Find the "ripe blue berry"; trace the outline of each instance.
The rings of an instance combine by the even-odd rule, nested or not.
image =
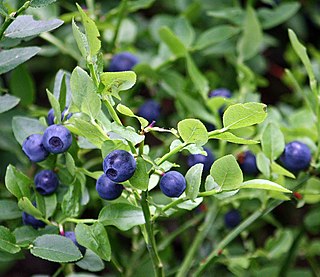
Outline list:
[[[78,248],[82,254],[83,255],[85,254],[86,250],[86,248],[78,243],[76,239],[76,237],[75,232],[71,231],[66,231],[64,235],[65,237],[70,239]]]
[[[176,171],[170,171],[166,173],[165,173],[160,180],[160,188],[161,190],[166,196],[171,197],[178,197],[185,191],[186,187],[186,181],[183,175],[180,173]]]
[[[34,229],[43,228],[46,224],[40,220],[37,219],[31,215],[26,213],[27,212],[23,212],[22,215],[23,224],[32,226]]]
[[[96,183],[96,189],[99,195],[102,199],[109,200],[113,200],[119,198],[123,190],[123,186],[110,180],[105,174],[102,174],[99,178]]]
[[[43,144],[47,151],[48,151],[55,154],[62,153],[68,150],[68,149],[71,145],[72,141],[72,136],[70,132],[67,128],[62,125],[50,125],[45,131],[43,137]]]
[[[54,110],[51,108],[48,113],[47,117],[47,121],[48,125],[53,125],[54,123],[54,118],[55,118],[54,114]],[[68,108],[66,106],[62,112],[61,117],[61,121],[65,118],[65,114]],[[72,113],[66,115],[66,119],[69,119],[72,115]]]
[[[48,157],[49,153],[45,148],[42,142],[43,138],[43,136],[39,134],[33,134],[29,136],[23,141],[22,148],[23,151],[29,159],[33,162],[40,162],[44,160]]]
[[[206,150],[207,156],[205,156],[201,154],[193,154],[188,156],[188,158],[187,163],[189,167],[191,167],[196,164],[201,163],[205,166],[204,167],[203,170],[208,172],[210,169],[215,159],[214,155],[212,153],[208,148],[204,147],[205,152]]]
[[[225,226],[228,228],[233,228],[237,226],[241,221],[241,216],[238,210],[231,210],[225,214],[224,217]]]
[[[253,176],[257,175],[259,171],[256,164],[256,158],[254,154],[250,151],[245,151],[247,152],[240,153],[237,157],[238,162],[240,167],[244,174]]]
[[[209,92],[209,98],[216,97],[232,98],[231,97],[231,93],[228,89],[224,88],[220,88],[213,90]]]
[[[44,195],[48,195],[53,193],[57,188],[59,184],[59,181],[57,175],[51,170],[43,170],[38,173],[35,176],[34,180],[36,189],[40,194]]]
[[[286,145],[284,151],[281,156],[280,160],[285,168],[293,172],[297,172],[308,168],[310,164],[312,156],[311,157],[311,152],[308,146],[305,144],[301,142],[297,141],[292,141]]]
[[[115,150],[113,151],[107,155],[103,162],[103,169],[107,177],[111,180],[115,182],[123,182],[131,178],[133,175],[135,171],[136,167],[136,162],[132,154],[124,150]]]
[[[138,61],[137,57],[132,54],[128,52],[124,52],[114,55],[110,63],[109,67],[109,71],[113,72],[124,71],[128,71],[132,69],[138,62]]]
[[[142,117],[146,119],[150,122],[155,121],[157,121],[160,116],[161,111],[161,107],[159,103],[153,100],[149,100],[139,107],[137,114]]]

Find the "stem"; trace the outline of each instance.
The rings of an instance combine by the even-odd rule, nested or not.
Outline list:
[[[166,154],[157,161],[156,164],[159,165],[163,163],[163,162],[167,160],[172,156],[177,153],[184,148],[187,144],[188,143],[183,143],[179,145]]]
[[[318,262],[314,257],[308,256],[307,255],[307,260],[310,265],[311,268],[314,276],[316,277],[320,277],[320,268],[318,264]]]
[[[74,273],[74,264],[70,263],[69,263],[65,265],[63,272],[64,272],[64,276],[66,276],[70,275]]]
[[[216,205],[211,205],[211,206],[204,221],[200,227],[199,226],[198,232],[190,247],[188,252],[184,259],[184,260],[178,272],[177,277],[181,277],[188,276],[187,274],[193,264],[194,257],[199,248],[206,237],[213,224],[218,213],[218,209],[217,209]]]
[[[118,271],[118,272],[122,274],[123,273],[123,269],[119,262],[118,263],[117,259],[113,256],[112,255],[111,262]]]
[[[120,3],[119,14],[118,19],[115,31],[111,44],[111,49],[114,49],[116,44],[116,42],[119,32],[121,24],[122,21],[125,15],[125,11],[127,6],[127,0],[122,0],[121,5]]]
[[[81,223],[87,223],[92,224],[98,221],[97,219],[81,219],[71,218],[67,218],[63,220],[60,224],[62,224],[66,222]]]
[[[164,276],[163,267],[163,265],[158,254],[156,246],[155,238],[153,232],[153,225],[152,225],[150,212],[147,200],[148,193],[147,191],[143,191],[142,193],[141,204],[145,220],[145,226],[147,234],[147,241],[146,239],[147,248],[149,252],[152,262],[154,268],[155,274],[156,277],[160,276]]]
[[[30,1],[26,1],[23,6],[20,7],[17,11],[12,13],[8,16],[6,18],[3,24],[1,25],[0,30],[0,41],[3,37],[4,33],[6,30],[14,20],[15,19],[22,13],[30,6]]]
[[[97,89],[99,86],[99,81],[95,71],[94,66],[92,62],[89,62],[87,65],[89,69],[90,73],[91,76],[93,80],[96,87]]]
[[[123,125],[115,110],[111,104],[108,99],[105,98],[103,101],[103,102],[106,106],[108,110],[110,115],[114,121],[118,123],[118,124],[122,126]]]
[[[64,265],[61,265],[52,276],[53,277],[58,277],[60,274],[60,272],[61,274],[64,269]]]

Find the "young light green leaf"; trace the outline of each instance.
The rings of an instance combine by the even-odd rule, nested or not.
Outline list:
[[[94,92],[95,91],[95,87],[93,82],[91,78],[82,68],[78,67],[76,67],[73,71],[71,75],[70,84],[71,85],[72,97],[73,102],[80,110],[83,102],[84,102],[87,95]]]
[[[32,182],[28,177],[19,171],[13,166],[10,164],[7,168],[5,178],[5,185],[8,190],[16,197],[19,199],[25,196],[26,197],[30,198],[30,186]]]
[[[111,132],[108,133],[108,134],[113,140],[114,138],[118,139],[122,138],[131,142],[135,145],[143,141],[145,136],[137,134],[135,130],[131,127],[130,126],[126,127],[120,125],[115,122],[114,121],[111,125]],[[115,133],[116,134],[115,138],[114,136],[115,135],[111,133]]]
[[[99,214],[99,222],[106,226],[108,225],[112,225],[116,226],[119,230],[125,231],[130,229],[135,226],[140,225],[145,223],[143,212],[139,207],[134,206],[130,204],[122,203],[115,203],[104,207]]]
[[[104,86],[102,93],[102,95],[111,95],[117,98],[119,98],[119,94],[118,96],[119,91],[127,90],[131,88],[136,82],[136,76],[135,72],[131,71],[124,71],[122,72],[105,72],[101,74],[100,73],[100,78],[101,82]]]
[[[79,28],[76,24],[73,18],[72,21],[72,25],[73,35],[77,43],[79,49],[83,58],[86,59],[86,58],[89,54],[89,46],[87,38],[84,33],[81,32]]]
[[[204,165],[201,163],[197,163],[199,164],[196,164],[189,169],[186,174],[185,177],[187,184],[186,190],[186,194],[190,199],[194,201],[197,197],[198,196],[201,183],[201,179]]]
[[[167,26],[164,26],[159,29],[159,34],[162,41],[168,46],[170,50],[175,56],[180,57],[184,56],[187,54],[187,50],[184,45],[181,41]]]
[[[195,31],[189,22],[186,17],[182,16],[175,20],[175,23],[173,27],[174,32],[185,46],[185,47],[189,47],[193,43],[195,36]]]
[[[84,101],[81,106],[81,111],[85,113],[91,117],[91,118],[96,119],[101,109],[101,101],[97,93],[91,92],[93,93],[89,93],[84,97]]]
[[[275,162],[273,161],[271,164],[271,168],[273,173],[274,173],[288,177],[294,179],[296,178],[294,174],[290,172]]]
[[[54,111],[55,118],[55,122],[58,124],[62,123],[61,122],[61,110],[60,105],[58,99],[56,99],[52,93],[47,89],[48,90],[46,90],[49,101]]]
[[[210,134],[209,139],[217,139],[230,142],[232,143],[241,144],[251,145],[252,144],[257,144],[260,142],[255,140],[246,139],[239,137],[238,137],[233,134],[229,132],[225,132],[223,133],[211,135]]]
[[[39,209],[34,206],[30,200],[26,197],[23,197],[19,199],[18,204],[19,208],[25,212],[39,219],[42,218],[43,215]]]
[[[210,175],[213,177],[215,182],[220,186],[222,191],[227,190],[234,190],[239,188],[243,181],[243,175],[238,163],[233,155],[228,155],[223,157],[222,157],[215,161],[212,166],[210,171]]]
[[[63,263],[74,262],[82,258],[82,255],[80,251],[77,246],[75,246],[73,242],[69,239],[63,236],[57,235],[46,234],[38,237],[34,240],[33,245],[30,251],[34,256],[39,257],[46,260],[54,262]]]
[[[75,231],[77,240],[79,244],[91,250],[104,260],[109,262],[111,258],[111,249],[107,233],[104,227],[101,223],[97,222],[90,226],[80,223],[76,225]]]
[[[75,217],[79,215],[81,204],[81,185],[78,180],[77,178],[76,181],[71,185],[70,185],[68,190],[65,194],[61,205],[62,211],[66,216],[71,217]]]
[[[185,143],[194,143],[197,145],[201,146],[207,143],[208,139],[208,133],[206,128],[203,123],[199,120],[195,119],[187,119],[180,121],[177,126],[179,134]]]
[[[20,101],[20,99],[14,96],[7,94],[0,96],[0,113],[6,112],[7,111],[15,107]]]
[[[105,267],[104,263],[99,256],[89,249],[86,249],[86,251],[84,257],[76,263],[77,266],[85,270],[92,272],[97,272],[103,270]]]
[[[223,115],[223,124],[226,129],[236,129],[249,126],[263,122],[267,115],[266,109],[266,105],[261,103],[249,102],[251,103],[240,104],[242,103],[232,105],[227,108]]]
[[[63,21],[59,19],[45,20],[34,20],[32,15],[19,15],[9,26],[5,32],[5,37],[12,38],[25,38],[39,35],[40,33],[54,30],[60,26],[64,23]]]
[[[95,23],[82,9],[78,4],[76,4],[79,12],[80,13],[85,30],[88,43],[89,47],[89,51],[91,58],[96,55],[97,55],[101,47],[101,42],[99,39],[100,35],[97,27]]]
[[[195,49],[200,50],[213,45],[219,43],[228,39],[239,33],[240,29],[236,27],[229,25],[219,25],[221,26],[213,27],[200,34],[198,39],[194,47]]]
[[[266,178],[270,178],[270,161],[263,152],[259,152],[256,156],[256,160],[257,166],[259,170],[260,171],[264,174]]]
[[[22,214],[20,209],[19,209],[17,204],[16,201],[4,199],[2,200],[0,200],[0,210],[2,211],[0,214],[0,221],[9,220],[19,218],[21,218]]]
[[[58,0],[31,0],[30,2],[30,6],[33,7],[44,7],[53,3],[57,1]]]
[[[276,160],[281,154],[283,152],[285,145],[284,135],[282,133],[279,127],[275,123],[271,122],[266,126],[266,127],[263,132],[261,137],[261,141],[262,149],[266,156],[272,161]]]
[[[145,162],[143,158],[139,157],[138,157],[136,161],[136,169],[133,176],[129,180],[131,185],[135,188],[142,190],[146,190],[148,188],[149,180],[149,176],[147,172],[146,162]]]
[[[29,136],[33,134],[40,134],[44,132],[46,128],[46,126],[42,125],[39,120],[31,118],[19,116],[15,116],[12,120],[12,127],[14,135],[17,141],[22,145],[23,141]]]
[[[2,50],[0,53],[0,75],[9,71],[13,69],[19,65],[25,62],[37,54],[41,49],[38,47],[22,47],[18,48],[17,46],[17,48],[6,50]]]
[[[254,179],[242,183],[239,187],[241,189],[247,188],[256,189],[260,189],[276,191],[288,193],[291,193],[291,191],[278,184],[268,180],[258,179]]]
[[[147,120],[142,117],[138,116],[135,115],[131,110],[131,109],[126,106],[122,104],[118,104],[116,108],[118,112],[119,112],[124,115],[131,117],[134,117],[139,121],[142,128],[146,127],[149,124]]]
[[[17,253],[21,250],[19,246],[17,245],[16,244],[16,240],[13,234],[11,233],[9,229],[3,226],[0,226],[0,249],[3,251],[13,254]]]
[[[243,26],[243,34],[237,46],[238,53],[240,61],[245,61],[255,56],[259,52],[263,39],[263,35],[260,24],[255,11],[249,4],[247,7],[245,20]]]

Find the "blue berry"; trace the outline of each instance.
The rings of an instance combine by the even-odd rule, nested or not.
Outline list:
[[[102,199],[109,200],[113,200],[119,198],[123,190],[123,186],[110,180],[105,174],[102,174],[99,178],[96,183],[96,189],[99,195]]]
[[[201,163],[205,166],[204,167],[203,170],[208,172],[210,169],[215,159],[214,155],[212,153],[208,148],[204,147],[205,152],[206,150],[207,156],[205,156],[201,154],[193,154],[188,156],[188,158],[187,163],[189,167],[191,167],[196,164]]]
[[[138,62],[138,61],[137,57],[132,54],[128,52],[124,52],[114,55],[110,63],[109,67],[109,71],[113,72],[124,71],[128,71],[132,69]]]
[[[237,157],[238,162],[240,167],[244,174],[253,176],[257,175],[259,171],[256,164],[256,158],[254,154],[250,151],[245,151],[247,152],[240,153]]]
[[[22,218],[23,224],[32,226],[34,229],[43,228],[46,224],[42,221],[37,219],[33,216],[25,212],[22,213]],[[34,201],[33,204],[36,208],[36,204]]]
[[[70,239],[78,248],[82,254],[83,255],[85,254],[86,250],[86,248],[78,243],[76,239],[76,237],[75,232],[71,231],[66,231],[64,235],[65,237]]]
[[[139,107],[137,114],[142,117],[146,119],[150,122],[155,121],[157,121],[160,116],[161,111],[161,107],[159,103],[153,100],[149,100]]]
[[[23,151],[29,159],[33,162],[40,162],[44,160],[48,157],[49,153],[45,148],[42,142],[43,138],[43,136],[39,134],[33,134],[29,136],[23,141],[22,148]]]
[[[59,181],[57,175],[51,170],[43,170],[36,174],[34,179],[36,190],[42,195],[48,195],[53,193],[57,188],[59,184]]]
[[[54,123],[54,118],[55,118],[54,114],[54,110],[51,108],[48,113],[47,117],[47,121],[48,125],[53,125]],[[68,114],[65,117],[65,114],[68,108],[66,106],[62,112],[61,117],[61,122],[64,118],[69,119],[72,115],[72,113]]]
[[[55,154],[62,153],[68,150],[68,149],[71,145],[72,141],[72,136],[70,132],[67,128],[62,125],[50,125],[45,131],[43,137],[43,144],[47,151],[48,151]]]
[[[228,89],[224,88],[219,88],[214,90],[213,90],[209,92],[209,98],[216,97],[218,97],[231,98],[232,94],[231,93]]]
[[[237,226],[241,221],[241,216],[238,210],[231,210],[225,214],[224,217],[225,226],[228,228],[233,228]]]
[[[178,197],[185,191],[186,187],[186,181],[183,175],[180,173],[176,171],[169,171],[162,176],[160,180],[160,188],[161,190],[166,196],[171,197]]]
[[[284,151],[280,157],[280,160],[285,168],[293,172],[297,172],[308,168],[310,164],[312,156],[311,157],[311,152],[308,146],[305,144],[301,142],[297,141],[292,141],[286,145]]]
[[[107,155],[103,162],[103,169],[107,177],[111,180],[115,182],[123,182],[131,178],[133,175],[135,171],[136,167],[136,162],[132,154],[124,150],[115,150],[113,151]]]

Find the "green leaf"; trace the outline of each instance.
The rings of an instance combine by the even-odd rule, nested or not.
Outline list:
[[[106,226],[109,225],[113,225],[122,231],[126,231],[137,225],[145,224],[145,220],[144,218],[143,211],[138,207],[134,206],[130,204],[122,203],[114,203],[104,207],[99,214],[99,222]]]
[[[247,188],[256,189],[261,189],[275,191],[290,193],[291,193],[291,191],[278,184],[268,180],[258,179],[254,179],[242,183],[239,187],[241,189]]]
[[[33,241],[38,235],[39,237],[39,232],[29,225],[24,225],[17,228],[13,231],[13,235],[14,235],[16,240],[16,244],[17,244],[22,247],[28,247]]]
[[[263,39],[263,35],[259,21],[255,12],[253,8],[249,5],[248,5],[246,13],[245,21],[243,27],[243,34],[237,46],[240,61],[245,61],[255,56],[259,52]]]
[[[97,27],[95,23],[82,9],[78,4],[76,4],[79,12],[80,13],[85,30],[88,43],[89,47],[89,52],[91,56],[92,57],[98,54],[99,51],[101,47],[101,43],[99,39],[100,35]]]
[[[116,108],[118,112],[120,112],[122,114],[127,116],[136,118],[140,123],[141,127],[144,128],[149,124],[147,120],[142,117],[138,116],[137,116],[132,112],[130,108],[126,107],[125,105],[119,104],[118,104]]]
[[[120,139],[118,138],[123,138],[131,142],[135,145],[143,141],[145,137],[146,136],[137,134],[135,130],[131,127],[130,126],[126,127],[120,125],[115,122],[114,121],[111,125],[111,130],[112,131],[107,134],[113,139],[114,138]],[[113,135],[111,132],[112,132],[116,134],[116,137],[113,137]]]
[[[162,41],[168,46],[170,50],[175,56],[180,57],[184,56],[187,54],[187,50],[184,45],[182,41],[166,26],[159,28],[159,35]]]
[[[37,208],[42,212],[40,213],[44,214],[46,219],[47,219],[53,215],[56,209],[57,205],[57,197],[55,193],[47,196],[43,196],[38,193],[36,194],[36,198]]]
[[[67,152],[65,153],[66,157],[66,165],[67,169],[72,176],[76,175],[75,174],[76,169],[75,162],[71,154]]]
[[[210,171],[210,175],[213,177],[215,182],[220,186],[222,191],[225,190],[233,190],[239,188],[243,181],[243,175],[238,163],[233,155],[227,155],[225,156],[220,158],[214,162],[212,166]]]
[[[74,262],[82,258],[82,255],[77,246],[75,246],[73,242],[69,239],[63,236],[57,235],[53,235],[47,234],[36,238],[33,243],[33,246],[30,251],[34,256],[39,257],[46,260],[54,262],[63,263]]]
[[[197,90],[203,98],[204,100],[205,98],[206,100],[209,89],[208,81],[205,77],[200,71],[194,62],[192,58],[188,53],[186,56],[186,62],[188,74],[189,75]]]
[[[102,158],[104,158],[111,152],[115,150],[123,150],[130,151],[130,147],[127,145],[121,140],[116,140],[116,139],[114,140],[107,140],[103,142],[101,149],[102,154]]]
[[[130,183],[134,188],[142,190],[147,190],[149,182],[149,175],[148,175],[146,163],[143,158],[139,157],[138,157],[136,161],[137,165],[136,164],[136,169],[133,176],[129,179]]]
[[[76,225],[75,231],[77,240],[79,244],[91,250],[104,260],[109,262],[111,258],[111,249],[107,233],[104,226],[98,222],[90,226],[80,223]]]
[[[18,48],[17,46],[17,48],[6,50],[2,50],[0,53],[0,74],[6,73],[7,72],[13,69],[19,65],[25,62],[37,54],[41,49],[38,47],[24,47]]]
[[[77,178],[76,181],[71,185],[70,185],[68,190],[65,194],[61,205],[62,211],[67,217],[74,217],[78,216],[80,212],[81,202],[81,185],[78,180]]]
[[[39,120],[31,118],[19,116],[15,116],[12,120],[12,127],[14,135],[17,141],[22,145],[23,141],[29,136],[32,134],[37,134],[45,132],[46,126],[42,125]]]
[[[84,97],[84,101],[82,104],[81,108],[82,112],[83,112],[90,116],[91,118],[96,119],[101,109],[101,101],[97,93],[89,93]]]
[[[19,246],[17,244],[16,246],[16,241],[14,236],[10,231],[9,229],[3,226],[0,226],[0,249],[6,252],[13,254],[17,253],[21,250]]]
[[[40,210],[34,206],[30,200],[26,197],[23,197],[19,199],[18,204],[19,208],[25,212],[33,216],[38,219],[42,218],[43,215],[42,214]]]
[[[201,183],[201,179],[204,165],[201,163],[197,163],[199,164],[196,164],[189,169],[186,174],[185,177],[187,183],[186,192],[187,197],[194,201],[197,198],[199,191]]]
[[[262,27],[264,29],[269,29],[274,27],[282,23],[283,23],[289,19],[294,16],[299,9],[301,5],[300,3],[296,2],[293,2],[289,3],[282,3],[274,8],[275,9],[260,8],[257,13],[259,18],[260,18]]]
[[[70,84],[71,85],[72,97],[73,102],[80,110],[82,105],[82,104],[85,100],[87,95],[91,94],[91,93],[95,92],[95,87],[93,82],[91,78],[82,68],[78,67],[76,67],[73,71],[71,75]]]
[[[276,160],[282,153],[285,147],[285,143],[284,136],[281,131],[279,127],[275,123],[271,122],[270,121],[266,127],[263,132],[261,137],[261,141],[262,149],[266,156],[272,161]]]
[[[236,129],[249,126],[263,122],[267,115],[266,109],[267,105],[260,103],[256,103],[252,102],[250,103],[240,104],[236,104],[229,106],[226,110],[223,115],[223,124],[225,128],[230,129]]]
[[[61,122],[61,110],[60,105],[58,99],[56,99],[54,95],[47,89],[48,90],[46,90],[49,101],[53,109],[55,117],[55,120],[56,124],[60,124]]]
[[[19,199],[25,196],[26,197],[30,198],[30,186],[32,182],[28,177],[19,171],[14,167],[14,166],[10,165],[7,168],[5,178],[5,183],[6,187],[13,195]]]
[[[208,133],[206,128],[202,122],[196,119],[187,119],[180,121],[177,126],[179,134],[185,143],[194,143],[197,145],[201,146],[207,143],[208,139]]]
[[[32,15],[19,15],[9,26],[5,32],[5,37],[14,38],[25,38],[39,35],[40,33],[54,30],[60,26],[64,23],[63,21],[59,19],[45,20],[34,20]]]
[[[31,0],[30,5],[32,7],[44,7],[53,3],[57,1],[58,0]]]
[[[280,258],[283,254],[287,254],[290,249],[291,246],[294,241],[293,234],[291,230],[286,230],[278,229],[275,236],[268,239],[265,245],[265,246],[264,250],[268,252],[267,257],[270,259],[275,259]]]
[[[195,32],[193,28],[189,22],[185,17],[180,17],[176,19],[175,22],[173,29],[174,29],[174,33],[177,34],[178,38],[180,38],[181,42],[183,43],[185,47],[188,47],[193,43],[195,35]]]
[[[119,98],[119,94],[118,96],[119,91],[127,90],[131,88],[136,82],[136,76],[135,72],[131,71],[124,71],[122,72],[105,72],[100,74],[100,80],[101,82],[104,86],[102,93],[103,97],[105,95],[111,95],[117,98]]]
[[[259,152],[256,156],[256,161],[258,169],[266,176],[264,177],[270,178],[270,161],[263,152]]]
[[[73,35],[77,43],[79,49],[83,58],[86,59],[86,58],[89,54],[89,46],[87,38],[84,33],[81,32],[79,28],[76,24],[73,18],[72,21],[72,25]]]
[[[221,42],[226,40],[230,38],[239,33],[240,29],[236,27],[229,25],[222,25],[208,29],[200,34],[198,39],[194,47],[195,49],[200,50]]]
[[[288,177],[294,179],[296,178],[295,175],[290,172],[275,162],[272,162],[271,166],[272,172],[280,175]]]
[[[255,140],[246,139],[239,137],[238,137],[233,134],[229,132],[225,132],[223,133],[211,135],[210,134],[209,139],[217,139],[230,142],[233,143],[240,144],[244,144],[248,145],[257,144],[260,142]]]
[[[0,217],[0,221],[9,220],[19,218],[21,218],[22,214],[20,208],[19,210],[17,203],[15,202],[16,201],[3,199],[4,200],[0,200],[0,211],[1,209]]]
[[[59,99],[59,103],[62,111],[67,105],[69,107],[71,100],[71,95],[70,80],[71,74],[68,72],[61,69],[57,72],[57,73],[55,77],[54,84],[53,93],[56,99]]]
[[[7,111],[15,107],[20,101],[20,99],[14,96],[7,94],[0,96],[0,113],[6,112]]]
[[[11,72],[11,76],[9,82],[10,89],[10,93],[20,98],[20,103],[25,106],[31,105],[34,101],[35,95],[35,85],[33,80],[29,72],[25,66],[21,65]]]
[[[86,251],[84,257],[76,263],[77,266],[85,270],[91,271],[92,272],[97,272],[103,270],[105,267],[104,263],[99,256],[89,249],[86,249]]]

